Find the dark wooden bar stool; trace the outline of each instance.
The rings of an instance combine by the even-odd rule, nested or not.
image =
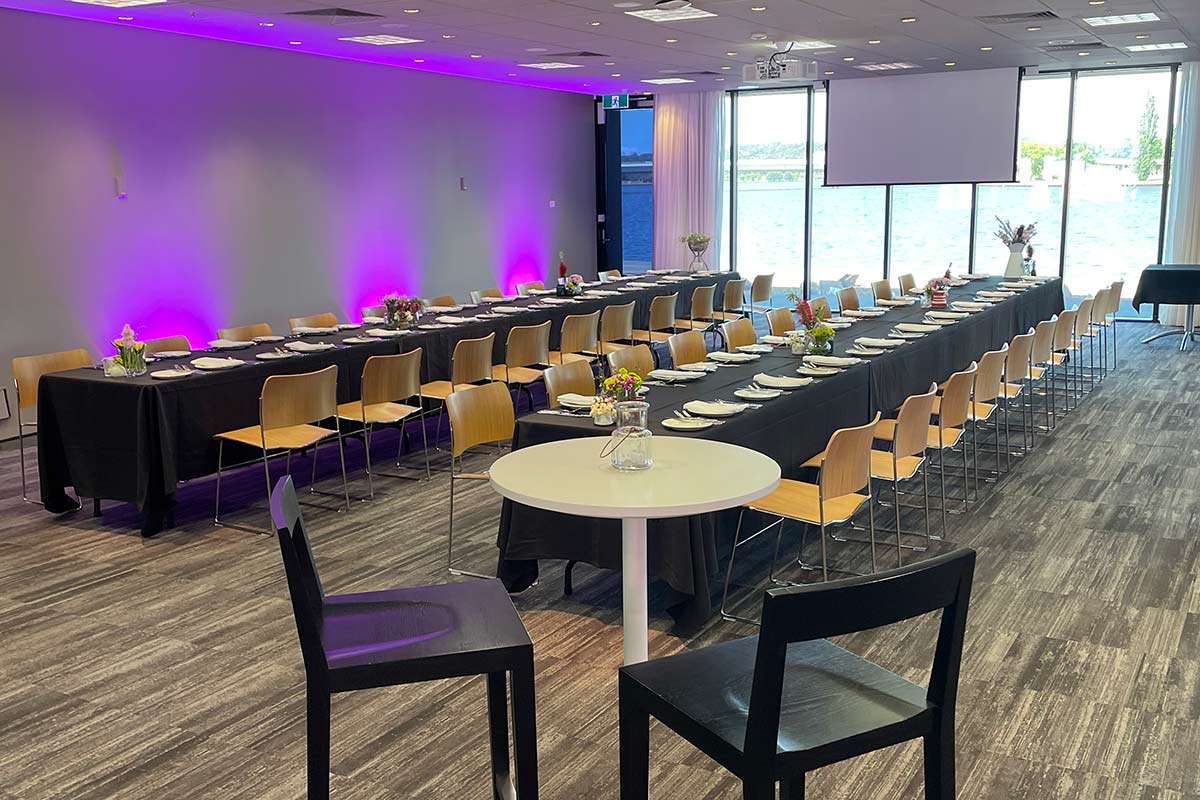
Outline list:
[[[290,476],[278,481],[271,498],[271,508],[283,558],[307,676],[308,800],[326,800],[329,796],[330,735],[330,700],[334,693],[475,675],[486,675],[493,795],[496,800],[536,800],[538,795],[533,645],[503,585],[497,579],[340,595],[324,595]],[[515,760],[515,790],[510,770],[506,674],[511,674]]]
[[[783,800],[804,798],[805,774],[814,769],[916,738],[924,738],[925,799],[944,800],[955,797],[954,712],[975,552],[966,548],[913,565],[860,578],[818,585],[768,590],[763,599],[760,635],[621,668],[619,675],[621,800],[645,800],[648,796],[650,715],[655,717],[742,780],[744,800],[774,800],[778,782]],[[927,690],[826,640],[836,636],[892,624],[941,610],[940,629]]]

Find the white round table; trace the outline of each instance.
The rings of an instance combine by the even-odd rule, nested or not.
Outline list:
[[[655,435],[652,445],[653,467],[632,473],[613,468],[610,459],[599,456],[610,437],[600,436],[558,441],[516,450],[498,459],[489,470],[492,487],[505,498],[532,507],[574,515],[622,519],[622,563],[624,648],[626,664],[646,661],[648,650],[647,570],[646,543],[647,520],[688,516],[734,507],[769,494],[778,486],[781,474],[779,465],[767,456],[747,448],[707,440]]]

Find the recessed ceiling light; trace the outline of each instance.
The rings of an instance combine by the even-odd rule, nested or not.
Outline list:
[[[561,69],[580,68],[583,66],[564,62],[536,62],[519,64],[518,66],[529,68],[540,69],[544,70]]]
[[[844,57],[841,59],[845,62],[852,62],[856,60],[854,59],[856,58],[847,56],[848,57]]]
[[[294,46],[303,44],[303,42],[299,40],[291,40],[290,42],[289,40],[289,45],[293,45]]]
[[[767,6],[753,6],[749,9],[754,12],[759,12],[767,10]]]
[[[76,2],[114,8],[119,8],[130,7],[154,4],[165,2],[165,0],[72,0]]]
[[[1029,26],[1025,29],[1029,32],[1036,32],[1042,30],[1041,26]]]
[[[1150,34],[1147,34],[1143,33],[1141,34],[1137,34],[1135,35],[1135,39],[1142,40],[1150,38]]]
[[[985,47],[980,47],[980,51],[985,52],[989,52],[993,50],[993,47],[989,46],[983,46]]]
[[[1083,57],[1089,56],[1091,55],[1090,51],[1079,51],[1077,54],[1078,56]]]
[[[604,67],[605,66],[615,66],[615,62],[603,62]]]
[[[644,83],[659,85],[687,84],[694,83],[694,80],[683,78],[675,77],[671,78],[644,79],[640,82]]]
[[[1118,61],[1107,61],[1104,63],[1108,66],[1113,66],[1117,65]]]
[[[634,2],[626,0],[622,2],[617,2],[613,4],[615,8],[627,9],[628,8],[637,8],[644,4],[640,2]]]
[[[441,37],[443,39],[452,39],[456,37],[456,35],[452,34],[442,34]]]
[[[703,18],[716,17],[717,14],[690,6],[676,9],[656,8],[623,12],[629,15],[655,22],[671,22]]]
[[[132,21],[134,18],[131,16],[119,16],[116,18],[120,21]]]
[[[420,12],[420,9],[416,8],[407,8],[402,11],[407,14],[415,14]]]
[[[831,70],[829,70],[824,72],[825,75],[831,75],[835,74],[835,72]]]
[[[621,77],[621,73],[613,73],[609,76],[611,77],[618,78],[616,77]]]
[[[1159,21],[1160,17],[1155,13],[1151,12],[1143,13],[1123,14],[1088,18],[1084,18],[1083,22],[1094,27],[1130,24]]]
[[[916,17],[903,17],[900,21],[906,24],[916,23],[919,19]]]
[[[541,47],[529,47],[525,48],[526,52],[547,52],[549,48]]]
[[[749,38],[754,41],[763,41],[769,38],[766,33],[757,32],[751,34]]]
[[[388,34],[379,34],[375,35],[368,35],[349,37],[339,37],[339,41],[347,41],[382,46],[415,43],[419,43],[423,40],[396,36]]]
[[[816,50],[835,47],[833,44],[820,40],[796,40],[788,42],[780,42],[781,45],[790,45],[790,49],[795,50]]]
[[[593,21],[589,22],[590,26],[600,26],[602,23],[599,21]]]
[[[956,66],[956,62],[952,61],[948,61],[944,63],[944,66],[948,67],[952,67]]]
[[[414,63],[425,63],[425,59],[421,58],[416,58],[418,59],[414,59]]]
[[[724,54],[729,57],[735,57],[738,55],[737,52],[732,51],[728,51]]]
[[[713,80],[720,82],[721,81],[725,81],[725,78],[723,77],[717,77]]]
[[[1174,42],[1170,43],[1158,43],[1142,45],[1135,45],[1124,48],[1128,51],[1133,52],[1141,52],[1167,50],[1187,49],[1188,45],[1183,42]]]
[[[917,69],[917,65],[907,62],[894,62],[890,63],[876,63],[859,65],[855,68],[866,71],[889,71],[894,70]]]
[[[475,59],[479,59],[484,58],[482,54],[471,53],[473,54],[470,54],[470,58]]]
[[[1097,6],[1105,4],[1106,0],[1089,0],[1089,5]]]
[[[257,24],[261,27],[269,28],[274,27],[274,23],[272,22],[261,21]]]
[[[665,41],[668,43],[677,43],[679,40],[676,38],[667,38]]]

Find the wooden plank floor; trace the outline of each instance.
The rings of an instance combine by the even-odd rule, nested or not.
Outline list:
[[[1140,346],[1150,326],[1125,326],[1119,369],[998,487],[986,487],[979,508],[952,520],[949,539],[980,551],[959,702],[959,785],[961,798],[1115,798],[1177,800],[1200,798],[1200,543],[1200,437],[1196,437],[1200,353],[1177,353],[1178,338]],[[255,798],[269,800],[304,797],[303,671],[275,540],[211,525],[212,481],[183,486],[178,529],[147,542],[139,538],[132,510],[108,503],[100,520],[83,513],[55,518],[19,501],[16,452],[0,452],[0,798]],[[535,641],[542,797],[554,799],[617,798],[616,672],[621,656],[619,575],[581,566],[574,598],[561,597],[561,564],[550,564],[538,585],[515,599]],[[333,788],[335,798],[489,798],[483,683],[460,680],[335,697],[333,708]],[[336,593],[444,580],[446,476],[427,484],[379,481],[379,498],[346,514],[307,512],[326,588]],[[920,749],[908,745],[822,770],[809,777],[810,797],[880,800],[921,796]],[[741,796],[730,777],[660,727],[652,742],[652,797],[703,800]],[[925,681],[934,631],[926,620],[849,638],[847,646],[916,680]],[[492,566],[498,500],[485,485],[469,489],[461,521],[468,562],[483,569]],[[750,627],[716,621],[690,642],[671,636],[661,596],[651,595],[651,655],[658,656],[749,633]],[[261,477],[253,472],[228,483],[242,493],[238,521],[264,525]],[[862,547],[831,546],[831,558],[861,565]],[[763,562],[750,558],[739,580],[751,583]],[[351,464],[360,479],[358,444],[351,444]],[[323,487],[337,485],[323,463]]]

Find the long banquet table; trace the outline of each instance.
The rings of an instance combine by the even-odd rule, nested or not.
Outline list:
[[[144,512],[143,535],[153,535],[169,522],[178,482],[212,474],[216,468],[215,433],[257,424],[262,383],[269,375],[301,373],[338,365],[338,402],[357,400],[362,369],[368,357],[423,348],[422,371],[424,381],[448,379],[454,345],[461,339],[496,334],[494,362],[503,363],[506,336],[512,327],[552,321],[552,347],[567,315],[591,313],[608,305],[636,301],[635,324],[645,326],[652,297],[679,292],[677,312],[686,315],[695,287],[717,284],[716,297],[721,298],[725,282],[739,276],[735,273],[719,273],[641,288],[615,283],[589,289],[618,292],[615,296],[585,296],[570,304],[544,305],[541,297],[521,298],[500,304],[523,307],[524,312],[484,317],[454,326],[416,330],[404,336],[369,343],[345,344],[343,340],[361,335],[372,326],[304,339],[337,344],[336,349],[270,361],[256,360],[256,355],[280,347],[279,342],[226,353],[248,363],[237,368],[160,381],[149,376],[110,378],[94,367],[49,374],[40,379],[38,405],[38,458],[42,499],[48,511],[61,512],[76,507],[64,490],[71,485],[80,496],[133,502]],[[467,317],[491,313],[489,303],[452,314]],[[170,367],[174,361],[151,364],[151,369]],[[637,276],[648,282],[661,276]]]
[[[651,387],[647,397],[653,434],[710,438],[749,447],[775,458],[786,477],[797,477],[798,466],[823,449],[834,429],[866,423],[876,411],[894,411],[908,395],[926,391],[988,350],[999,348],[1017,334],[1063,310],[1062,281],[1053,279],[907,344],[742,413],[708,429],[692,433],[670,431],[660,424],[691,399],[736,401],[733,390],[747,386],[758,372],[793,377],[800,360],[784,346],[750,364],[727,366],[687,384]],[[512,591],[521,591],[538,578],[538,559],[569,559],[608,569],[621,568],[621,539],[618,523],[544,511],[506,501],[500,518],[498,575]],[[735,515],[708,515],[650,521],[648,544],[649,574],[663,580],[672,591],[669,610],[681,631],[692,630],[710,616],[710,579],[717,567],[718,523]],[[588,418],[534,413],[519,418],[513,447],[519,448],[564,438],[608,435],[610,430],[594,426]],[[899,322],[919,322],[927,309],[915,306],[893,308],[880,318],[860,320],[835,335],[834,353],[841,356],[857,337],[883,338]],[[950,292],[950,300],[967,299],[980,290],[994,290],[1002,277],[974,281]],[[721,470],[722,464],[703,464],[696,469]]]

